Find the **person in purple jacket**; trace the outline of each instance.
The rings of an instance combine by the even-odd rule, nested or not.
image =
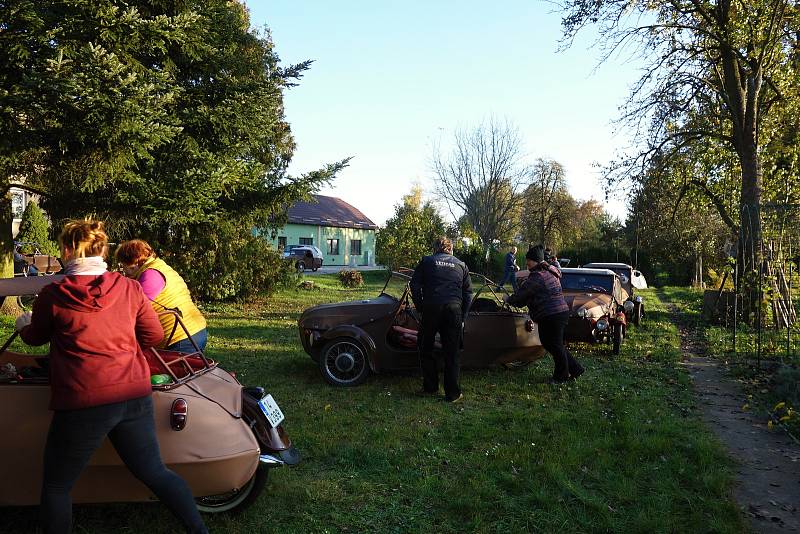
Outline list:
[[[545,260],[544,248],[540,245],[530,248],[526,254],[526,263],[529,270],[529,276],[512,295],[506,298],[507,302],[516,306],[528,305],[531,319],[538,324],[540,340],[545,349],[552,355],[554,362],[554,372],[550,382],[559,383],[578,378],[584,371],[583,367],[574,359],[564,346],[563,337],[569,318],[569,308],[564,299],[560,282],[561,271]]]

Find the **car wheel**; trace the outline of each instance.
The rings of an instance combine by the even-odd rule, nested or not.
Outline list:
[[[640,303],[635,306],[633,322],[637,327],[642,323],[644,314],[643,306],[644,305]]]
[[[322,349],[319,359],[319,365],[322,375],[331,385],[343,387],[351,387],[356,386],[364,382],[369,374],[370,370],[366,352],[357,340],[350,338],[338,338],[327,343]]]
[[[620,323],[616,323],[613,327],[612,348],[612,353],[617,356],[620,352],[621,345],[623,338],[623,325]]]
[[[301,261],[297,263],[297,268],[298,272],[302,272],[301,273],[305,271],[305,263]]]
[[[240,490],[223,494],[195,498],[197,507],[200,512],[209,513],[220,513],[234,511],[238,512],[245,509],[254,503],[262,491],[267,481],[269,469],[259,467],[253,476]]]

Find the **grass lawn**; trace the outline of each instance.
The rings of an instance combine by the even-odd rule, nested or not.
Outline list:
[[[324,383],[314,362],[301,349],[295,325],[299,314],[308,305],[372,296],[378,292],[380,273],[365,273],[367,285],[357,291],[340,288],[334,276],[315,276],[319,291],[284,290],[271,298],[242,305],[208,305],[210,355],[238,374],[243,383],[267,386],[287,415],[286,428],[305,458],[297,468],[276,470],[257,504],[239,515],[207,518],[211,532],[600,532],[741,532],[746,528],[730,495],[731,464],[694,409],[687,373],[676,364],[680,360],[679,337],[661,297],[683,298],[680,293],[645,291],[647,314],[644,326],[632,328],[619,357],[610,358],[606,347],[575,346],[572,350],[588,371],[576,384],[553,386],[543,383],[553,370],[549,358],[519,370],[498,369],[462,372],[461,384],[467,401],[457,406],[413,396],[422,381],[414,376],[375,376],[356,389],[335,389]],[[76,506],[76,532],[177,532],[177,525],[161,505]],[[35,509],[4,509],[0,531],[30,532],[36,524]]]

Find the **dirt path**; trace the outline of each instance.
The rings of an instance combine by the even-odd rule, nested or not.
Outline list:
[[[707,423],[737,462],[735,496],[744,513],[748,517],[755,532],[770,533],[800,532],[800,447],[781,430],[769,431],[766,425],[767,415],[743,410],[747,397],[719,360],[705,356],[704,344],[692,326],[685,323],[672,305],[669,306],[680,332],[684,363],[692,378],[697,400]]]

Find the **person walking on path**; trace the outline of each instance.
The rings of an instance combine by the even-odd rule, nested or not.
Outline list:
[[[146,485],[182,522],[188,533],[207,533],[187,483],[163,464],[156,435],[149,367],[142,350],[159,344],[164,334],[157,316],[138,283],[115,272],[108,272],[104,259],[107,251],[107,238],[102,222],[86,220],[67,223],[59,238],[65,278],[44,287],[33,304],[33,311],[17,317],[16,328],[25,343],[38,346],[49,342],[51,408],[54,412],[45,444],[40,514],[46,533],[70,533],[72,525],[71,489],[95,451],[108,436],[118,454],[134,476]]]
[[[444,382],[445,400],[449,402],[459,402],[464,398],[459,384],[460,363],[459,356],[464,319],[472,297],[472,291],[469,271],[465,263],[452,255],[453,249],[451,241],[445,237],[438,237],[434,244],[434,254],[422,258],[415,270],[410,283],[413,301],[416,308],[422,311],[422,328],[420,344],[420,356],[423,378],[423,394],[434,395],[438,393],[439,385],[437,365],[433,355],[435,336],[439,332],[444,356]]]
[[[516,291],[518,286],[516,278],[516,273],[520,270],[516,260],[517,246],[512,246],[506,255],[505,260],[505,266],[504,275],[499,287],[502,289],[507,281],[511,282],[513,290]]]
[[[563,339],[564,331],[569,319],[569,308],[564,299],[560,282],[561,272],[545,260],[544,249],[540,244],[530,248],[526,254],[526,263],[529,270],[529,276],[514,293],[506,298],[507,303],[517,306],[528,305],[531,319],[538,324],[539,337],[545,349],[552,355],[554,362],[554,371],[550,383],[559,383],[578,378],[584,371],[583,367],[574,359],[564,346]]]

